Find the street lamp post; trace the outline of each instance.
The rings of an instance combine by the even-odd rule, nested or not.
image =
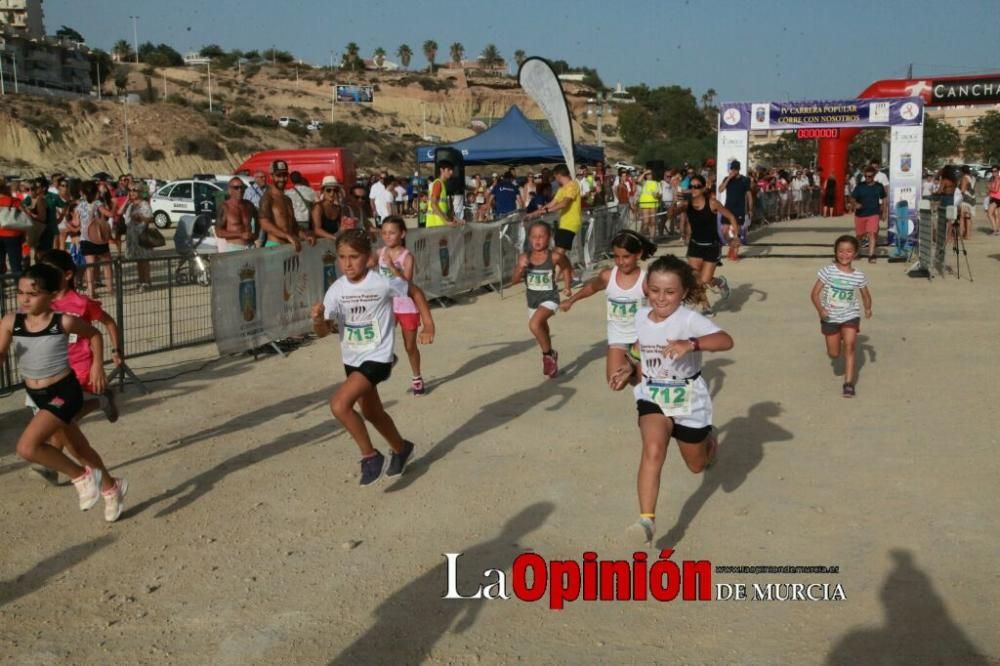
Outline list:
[[[211,78],[211,61],[209,60],[207,64],[208,70],[208,90],[209,104],[209,108],[210,114],[213,110],[212,83]]]
[[[11,55],[14,80],[14,92],[17,93],[19,92],[18,84],[18,80],[16,60],[16,52],[12,50]]]
[[[138,48],[137,35],[137,20],[141,17],[137,16],[129,16],[133,23],[133,36],[135,56],[135,64],[139,64]]]
[[[132,154],[129,143],[128,122],[127,108],[128,102],[127,94],[123,102],[124,125],[125,153],[128,173],[131,173],[132,169]]]

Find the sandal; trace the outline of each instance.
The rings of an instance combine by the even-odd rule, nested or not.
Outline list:
[[[842,396],[845,398],[851,398],[855,397],[855,389],[854,385],[846,382],[843,386]]]

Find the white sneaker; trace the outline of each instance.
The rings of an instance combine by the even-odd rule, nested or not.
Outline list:
[[[118,477],[113,488],[107,491],[102,491],[102,495],[104,499],[105,505],[104,517],[107,522],[115,522],[120,516],[123,510],[125,497],[128,489],[128,483],[126,479]]]
[[[85,473],[76,479],[72,479],[79,496],[79,504],[80,510],[84,511],[88,510],[94,506],[100,498],[101,494],[100,489],[102,475],[100,471],[85,466]]]
[[[626,531],[626,535],[629,545],[636,547],[647,547],[651,546],[655,532],[655,522],[649,518],[641,517],[638,521],[629,527]]]

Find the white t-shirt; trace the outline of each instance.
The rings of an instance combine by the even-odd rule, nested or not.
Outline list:
[[[373,197],[376,212],[381,219],[384,219],[392,214],[392,205],[395,199],[394,192],[384,187]]]
[[[343,364],[357,368],[366,361],[390,363],[393,355],[395,320],[393,313],[393,298],[407,296],[409,287],[406,281],[396,278],[389,279],[370,269],[361,282],[353,283],[344,276],[337,279],[326,292],[323,301],[326,320],[336,322],[340,334]]]
[[[581,196],[586,196],[592,189],[588,178],[584,177],[582,178],[578,178],[577,181],[580,187]]]
[[[880,183],[885,187],[888,193],[889,179],[881,170],[877,170],[875,176],[874,181]]]
[[[659,185],[661,197],[661,200],[665,203],[669,203],[673,201],[673,190],[669,181],[667,180],[662,180]]]
[[[385,186],[381,181],[377,181],[371,185],[369,192],[369,199],[375,200],[379,194],[386,190]]]
[[[868,286],[868,281],[864,273],[857,269],[850,273],[846,273],[840,270],[836,264],[829,264],[818,271],[818,277],[824,286],[820,295],[821,306],[829,313],[826,321],[833,323],[843,323],[860,317],[861,312],[856,291]]]
[[[310,216],[311,210],[317,199],[315,191],[310,187],[306,185],[296,185],[287,192],[288,197],[292,203],[295,220],[301,224],[310,222]]]
[[[658,403],[657,382],[666,382],[672,380],[685,380],[701,372],[703,352],[689,352],[676,361],[664,355],[668,340],[686,340],[693,337],[702,337],[722,330],[713,322],[704,316],[682,305],[672,315],[662,322],[654,322],[650,319],[651,307],[640,308],[636,315],[636,325],[642,365],[643,380],[634,389],[634,399]],[[700,376],[690,382],[690,398],[691,414],[672,417],[678,424],[694,428],[701,428],[712,424],[712,406],[711,397],[704,379]]]
[[[395,189],[395,201],[399,203],[406,203],[407,193],[406,188],[400,185],[396,185],[394,189]]]

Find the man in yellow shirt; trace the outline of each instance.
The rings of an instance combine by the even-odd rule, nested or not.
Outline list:
[[[570,174],[566,165],[562,164],[553,169],[554,176],[559,188],[552,201],[545,206],[541,206],[526,216],[527,220],[551,212],[559,211],[558,227],[555,232],[554,239],[555,248],[553,252],[553,261],[558,263],[559,257],[566,255],[571,250],[576,235],[580,232],[582,224],[581,211],[581,192],[579,184]]]

